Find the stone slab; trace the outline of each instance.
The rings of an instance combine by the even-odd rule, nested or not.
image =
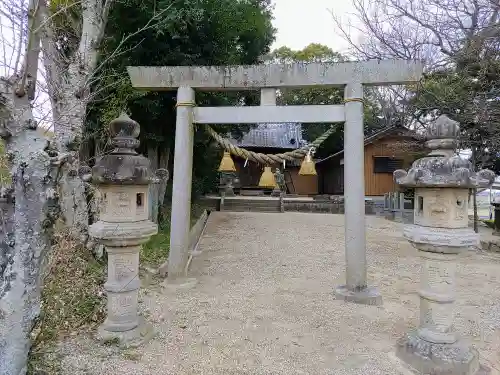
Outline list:
[[[192,227],[189,234],[189,249],[191,252],[195,250],[196,250],[197,245],[205,227],[208,219],[209,214],[207,210],[204,210],[203,212],[196,222]]]
[[[464,247],[477,246],[479,242],[479,235],[469,228],[434,228],[421,226],[413,224],[409,224],[404,227],[403,236],[409,241],[413,243],[435,246],[439,246],[443,248],[460,248]],[[450,252],[454,252],[454,250],[450,250]],[[447,252],[444,249],[443,252]]]
[[[382,305],[383,301],[379,290],[375,287],[367,287],[366,289],[359,291],[351,291],[344,285],[335,288],[334,293],[336,299],[343,300],[347,302],[351,302],[359,304],[370,305]]]
[[[147,220],[134,222],[122,223],[106,222],[100,221],[91,225],[89,228],[89,235],[94,238],[98,239],[106,245],[111,245],[118,247],[122,246],[124,247],[131,246],[143,243],[149,240],[150,237],[158,232],[158,225]]]
[[[194,123],[201,124],[228,124],[241,123],[249,124],[270,122],[268,123],[285,123],[289,122],[308,123],[336,123],[345,121],[345,111],[343,105],[306,105],[300,106],[296,105],[294,106],[248,106],[232,107],[228,106],[216,107],[198,107],[194,108]]]
[[[396,356],[412,368],[414,374],[447,375],[485,375],[491,373],[488,368],[480,365],[478,352],[470,346],[466,341],[460,340],[452,344],[439,344],[431,343],[420,338],[415,330],[399,339],[396,346]]]
[[[164,281],[161,285],[163,287],[170,290],[185,290],[194,288],[198,283],[198,280],[195,278],[190,278],[180,277],[172,280],[168,279]]]
[[[488,239],[481,239],[480,243],[481,245],[481,249],[485,251],[497,253],[500,253],[500,238],[496,239],[492,238]]]
[[[397,59],[391,60],[377,60],[358,62],[332,63],[265,64],[248,66],[129,66],[127,69],[133,88],[147,90],[174,90],[182,86],[208,91],[233,89],[244,90],[253,90],[268,87],[272,88],[295,87],[313,87],[318,85],[334,87],[341,87],[355,80],[366,85],[388,85],[418,82],[422,76],[423,68],[422,62]]]

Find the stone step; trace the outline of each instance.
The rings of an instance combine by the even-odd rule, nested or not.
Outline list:
[[[281,206],[277,205],[262,205],[244,204],[224,204],[224,207],[229,208],[229,207],[236,208],[240,207],[241,208],[246,208],[244,207],[253,208],[270,208],[274,209],[275,208],[277,209]]]
[[[258,203],[235,203],[237,204],[233,203],[224,202],[224,206],[227,207],[247,207],[245,206],[252,207],[279,207],[279,204],[272,204],[266,203],[268,204]]]
[[[265,206],[279,206],[279,200],[237,200],[225,199],[224,202],[225,205],[231,204],[232,205],[246,205]]]
[[[279,201],[261,200],[263,201],[254,200],[250,201],[238,200],[225,200],[223,210],[226,211],[249,212],[280,212],[280,206]]]
[[[277,208],[254,207],[253,207],[224,207],[223,211],[240,212],[279,212],[281,211]]]
[[[254,212],[271,213],[275,213],[280,212],[279,209],[261,208],[243,208],[240,207],[236,208],[224,208],[224,210],[222,211],[229,212]]]

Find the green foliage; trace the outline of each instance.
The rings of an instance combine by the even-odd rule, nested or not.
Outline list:
[[[163,207],[161,213],[161,220],[158,226],[158,233],[150,238],[150,240],[141,247],[140,258],[142,264],[146,264],[152,266],[157,266],[167,259],[169,251],[171,210],[170,207]]]
[[[447,69],[437,70],[426,75],[417,90],[410,104],[415,108],[415,118],[425,118],[431,115],[445,114],[460,123],[461,131],[461,148],[475,149],[478,156],[475,162],[478,169],[487,166],[500,172],[500,165],[497,155],[500,151],[500,100],[500,64],[495,61],[485,62],[470,61],[471,65],[467,66],[466,61],[462,59],[459,63]]]
[[[488,228],[493,229],[494,229],[494,220],[492,219],[485,219],[487,220],[482,220],[482,221]]]
[[[341,54],[332,50],[327,46],[315,43],[311,43],[302,50],[293,50],[285,46],[279,48],[275,50],[268,56],[268,60],[277,63],[289,64],[295,62],[313,63],[311,62],[327,63],[346,62],[347,58]],[[294,89],[287,89],[281,90],[278,100],[280,105],[334,105],[343,103],[343,89],[335,88],[313,87],[312,88]],[[328,138],[317,151],[317,156],[324,157],[343,149],[343,124],[337,124],[335,133]],[[381,126],[380,121],[377,116],[378,108],[372,103],[368,97],[365,106],[365,127],[368,129]],[[303,130],[303,138],[309,141],[313,141],[325,132],[332,124],[312,124],[304,124]]]
[[[466,116],[471,114],[463,112],[464,105],[470,97],[470,87],[465,79],[452,69],[433,72],[427,75],[420,85],[412,103],[416,110],[416,116],[421,117],[426,116],[436,110],[440,113],[446,114],[458,120],[464,121]]]
[[[343,99],[342,90],[335,88],[315,88],[293,89],[288,89],[280,90],[278,101],[280,105],[320,105],[341,104]],[[274,63],[312,62],[337,62],[344,61],[344,57],[326,46],[319,44],[311,43],[302,50],[293,50],[285,46],[279,48],[273,51],[269,58]],[[343,149],[342,142],[343,127],[339,123],[335,133],[326,140],[317,152],[319,156],[327,156],[327,154]],[[302,130],[304,139],[309,141],[313,141],[326,131],[333,124],[322,124],[313,123],[304,125]]]
[[[142,246],[140,255],[141,263],[153,266],[158,266],[168,258],[170,235],[170,223],[171,207],[164,207],[161,215],[164,219],[160,223],[158,233],[152,237],[147,243]],[[204,207],[196,202],[193,202],[191,206],[191,226],[194,225],[204,211]]]
[[[96,261],[87,249],[73,242],[70,237],[63,231],[59,230],[56,239],[45,274],[41,299],[43,308],[42,313],[35,326],[32,333],[32,340],[33,344],[30,352],[28,373],[36,373],[41,370],[51,373],[60,373],[60,361],[54,348],[57,344],[60,338],[82,331],[92,332],[104,320],[105,300],[102,286],[105,280],[106,265]]]
[[[10,173],[8,157],[7,158],[5,147],[5,142],[2,140],[0,140],[0,186],[2,187],[6,187],[10,186],[12,182],[12,178]]]
[[[317,62],[326,63],[346,61],[346,58],[341,54],[332,50],[330,47],[316,43],[312,43],[301,50],[293,50],[285,46],[279,48],[273,51],[270,57],[274,62],[283,63],[306,62]]]
[[[170,225],[163,225],[159,227],[159,232],[150,239],[147,243],[143,245],[140,255],[141,263],[144,264],[157,266],[159,265],[168,258],[170,235]]]
[[[95,138],[106,138],[106,124],[122,111],[127,111],[129,115],[141,125],[141,151],[145,150],[151,142],[172,151],[175,137],[175,112],[176,92],[139,92],[131,87],[125,66],[136,65],[149,66],[255,64],[260,56],[269,52],[269,47],[273,40],[275,31],[271,24],[271,8],[269,0],[190,0],[146,2],[139,0],[126,0],[113,3],[101,51],[98,75],[93,89],[94,99],[90,102],[86,135]],[[195,137],[193,193],[203,193],[216,186],[217,175],[216,170],[221,153],[214,148],[213,141],[199,130]],[[253,93],[197,93],[196,101],[200,105],[232,105],[242,102],[249,104],[255,103],[258,97]],[[231,127],[231,131],[236,138],[249,129],[249,125]],[[227,132],[228,127],[214,126],[217,131]]]

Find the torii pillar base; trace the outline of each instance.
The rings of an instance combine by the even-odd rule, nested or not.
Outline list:
[[[383,301],[382,296],[378,288],[374,287],[367,287],[363,289],[359,290],[350,290],[347,286],[343,285],[335,288],[334,293],[336,299],[359,304],[370,305],[382,305]]]

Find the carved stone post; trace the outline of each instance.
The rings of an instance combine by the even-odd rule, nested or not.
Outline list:
[[[394,220],[397,222],[404,222],[404,210],[405,202],[404,193],[402,192],[398,192],[396,193],[397,205],[398,209],[396,210],[395,211],[395,215]]]
[[[494,225],[493,232],[492,234],[496,236],[500,236],[500,197],[495,196],[491,202],[491,204],[494,208]]]
[[[409,171],[400,170],[394,171],[394,180],[399,186],[415,188],[414,224],[404,226],[404,237],[417,249],[422,262],[420,291],[420,323],[417,330],[409,333],[398,341],[396,351],[397,356],[412,367],[418,374],[446,374],[461,375],[482,374],[483,369],[479,366],[478,354],[465,340],[460,338],[453,326],[454,315],[453,308],[455,297],[455,259],[470,247],[479,245],[479,237],[468,225],[468,192],[471,188],[488,187],[492,185],[495,176],[492,171],[482,170],[475,174],[470,162],[455,155],[459,130],[459,124],[445,116],[441,116],[429,127],[426,146],[432,150],[428,156],[415,161]]]
[[[137,346],[151,337],[152,329],[139,318],[138,311],[138,293],[140,285],[139,274],[139,256],[140,246],[148,240],[152,235],[157,233],[157,225],[149,221],[148,187],[153,177],[149,167],[150,161],[133,150],[139,146],[138,136],[140,131],[139,125],[123,113],[121,116],[110,123],[110,132],[113,137],[112,142],[115,148],[113,152],[100,158],[92,169],[92,182],[99,186],[103,201],[103,208],[98,222],[90,226],[90,234],[106,247],[108,258],[108,277],[104,286],[107,293],[107,317],[98,330],[98,338],[105,341],[116,340],[123,346]]]
[[[234,189],[233,181],[236,177],[236,174],[233,172],[220,172],[220,178],[219,191],[222,196],[223,192],[227,197],[233,197],[235,196],[233,187]]]

